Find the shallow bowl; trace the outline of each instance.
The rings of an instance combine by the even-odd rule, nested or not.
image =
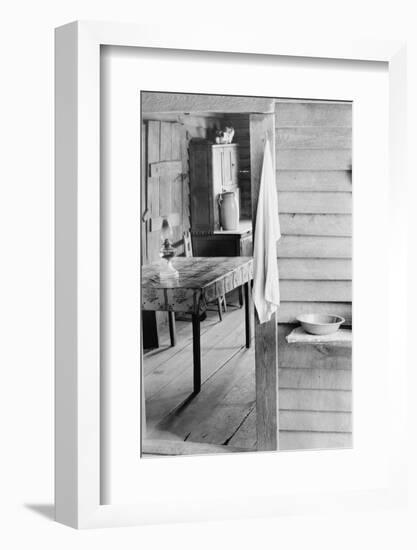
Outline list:
[[[297,317],[297,319],[305,331],[310,334],[319,335],[324,335],[331,334],[337,331],[341,324],[345,322],[344,318],[336,315],[318,314],[310,313],[312,314],[303,314]]]

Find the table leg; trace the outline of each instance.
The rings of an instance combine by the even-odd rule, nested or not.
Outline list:
[[[244,302],[243,297],[242,287],[240,286],[238,289],[239,306],[242,307]]]
[[[244,283],[243,288],[244,286],[245,308],[245,330],[246,344],[246,348],[250,348],[251,344],[251,335],[250,312],[250,292],[249,283]]]
[[[169,310],[168,315],[169,329],[171,346],[175,346],[176,344],[176,334],[175,317],[175,313]]]
[[[200,316],[197,312],[197,314],[192,314],[193,341],[193,366],[194,388],[194,394],[199,393],[201,388],[201,358],[200,335]]]
[[[157,325],[156,316],[156,312],[152,311],[142,310],[142,319],[143,341],[143,349],[158,348],[159,346],[158,329]]]

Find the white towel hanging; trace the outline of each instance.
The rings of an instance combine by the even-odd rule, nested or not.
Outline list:
[[[275,313],[280,302],[279,283],[276,244],[281,237],[278,212],[278,200],[276,188],[275,176],[269,140],[266,135],[265,147],[258,200],[254,241],[254,275],[253,298],[260,322],[263,323],[270,320],[273,313]]]

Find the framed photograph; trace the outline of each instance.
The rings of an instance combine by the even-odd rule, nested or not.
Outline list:
[[[168,29],[163,34],[131,25],[75,22],[56,30],[56,519],[75,528],[258,516],[399,504],[404,500],[407,480],[403,473],[406,411],[402,398],[406,379],[405,308],[406,261],[404,243],[405,56],[403,44],[384,41],[321,44],[308,39],[293,45],[262,36],[255,47],[247,47],[243,31],[217,39],[200,36],[184,38]]]

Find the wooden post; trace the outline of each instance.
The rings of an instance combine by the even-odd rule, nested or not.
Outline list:
[[[173,311],[169,311],[168,314],[169,329],[171,346],[175,346],[176,344],[176,329],[175,318],[175,314]]]
[[[278,393],[278,349],[277,320],[274,314],[269,322],[260,324],[255,310],[255,346],[256,382],[257,449],[261,451],[266,450],[277,450],[279,446],[279,416]],[[263,158],[266,136],[269,140],[275,169],[275,114],[250,114],[250,147],[251,169],[251,186],[253,234],[256,230],[256,215]]]
[[[144,381],[144,370],[143,361],[142,359],[141,372],[141,448],[143,453],[143,447],[147,434],[146,410],[145,382]]]
[[[193,376],[194,380],[193,384],[194,388],[194,394],[198,394],[201,389],[201,358],[200,335],[200,313],[193,313],[192,316],[193,347]]]
[[[244,283],[245,309],[245,340],[246,348],[250,348],[251,344],[251,337],[250,314],[250,290],[249,283]]]

